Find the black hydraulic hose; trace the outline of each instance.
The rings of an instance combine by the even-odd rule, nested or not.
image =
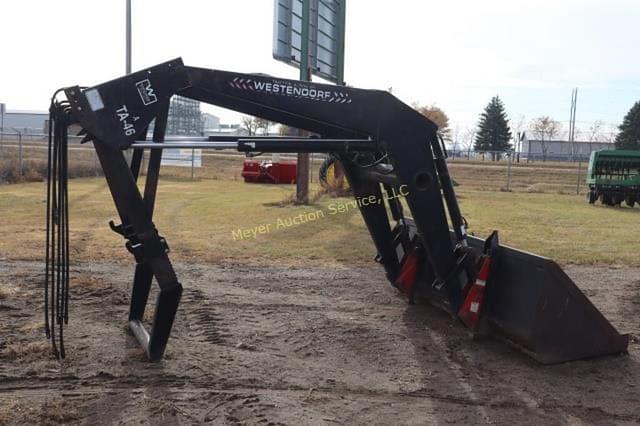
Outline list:
[[[61,129],[59,129],[58,154],[58,191],[56,195],[58,201],[56,214],[57,222],[57,265],[56,288],[56,321],[59,327],[59,338],[60,356],[64,358],[63,340],[62,331],[63,333],[62,325],[63,323],[61,315],[62,291],[63,268],[60,267],[65,262],[62,258],[62,247],[63,243],[62,238],[62,226],[63,219],[62,215],[63,207],[63,200],[62,196],[63,192],[63,178],[64,168],[62,163],[63,149],[61,134]]]
[[[68,312],[69,290],[69,215],[68,183],[68,136],[67,138],[68,127],[64,125],[64,144],[65,142],[64,150],[65,162],[64,160],[65,170],[64,177],[65,181],[64,188],[64,209],[65,209],[64,213],[65,221],[64,219],[65,255],[65,263],[64,267],[65,273],[65,277],[64,286],[65,290],[64,305],[64,320],[65,324],[68,324]]]
[[[51,170],[51,192],[49,196],[51,199],[51,218],[52,224],[50,242],[51,258],[51,295],[50,299],[51,307],[51,318],[50,322],[52,330],[51,335],[52,348],[55,355],[59,358],[59,353],[56,344],[55,332],[56,316],[55,307],[57,306],[56,293],[57,278],[56,257],[56,244],[57,201],[56,197],[57,191],[58,157],[59,139],[58,134],[59,130],[57,127],[57,116],[58,112],[54,110],[50,125],[54,127],[54,136],[52,157],[52,164],[49,166]]]
[[[52,101],[49,116],[48,143],[47,185],[46,206],[46,218],[45,265],[44,307],[44,317],[46,338],[50,338],[50,331],[48,305],[49,304],[48,295],[49,276],[50,272],[49,266],[50,256],[50,240],[51,218],[51,202],[50,198],[51,190],[51,181],[52,175],[50,166],[52,161],[51,157],[52,153],[53,135],[52,131],[53,125],[53,99]]]
[[[69,272],[69,229],[68,186],[68,127],[70,120],[70,111],[68,102],[59,102],[55,100],[59,91],[53,95],[50,108],[47,179],[46,222],[46,239],[44,296],[45,310],[45,329],[47,337],[51,340],[53,351],[57,358],[65,358],[64,337],[64,324],[68,324]],[[58,327],[56,339],[56,323]]]

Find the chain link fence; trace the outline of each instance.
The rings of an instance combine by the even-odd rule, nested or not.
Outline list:
[[[469,150],[460,151],[450,150],[448,154],[448,163],[452,177],[461,187],[476,190],[565,193],[569,194],[586,193],[585,182],[588,160],[587,156],[557,156],[547,160],[516,152],[476,152]],[[0,183],[9,183],[25,181],[42,181],[46,175],[48,135],[16,132],[0,133]],[[186,149],[164,151],[162,176],[183,179],[201,179],[242,180],[241,172],[245,157],[243,153]],[[102,175],[101,167],[91,143],[81,144],[81,138],[71,136],[69,142],[69,177],[85,177]],[[311,165],[311,182],[316,181],[321,163],[327,157],[323,154],[313,154]],[[280,159],[295,160],[295,154],[280,154]],[[271,160],[271,155],[265,154],[257,159]]]
[[[26,181],[42,181],[46,176],[47,170],[48,136],[43,134],[25,133],[17,131],[10,133],[0,133],[0,183],[10,183]],[[92,146],[80,145],[81,138],[71,136],[69,150],[69,173],[71,177],[78,177],[97,176],[101,174],[100,166]]]
[[[47,172],[48,135],[17,132],[0,133],[0,184],[44,180]],[[210,151],[197,149],[170,149],[163,151],[162,176],[183,179],[204,179],[243,180],[241,175],[245,154],[237,152]],[[102,170],[91,142],[81,144],[82,137],[69,136],[69,177],[88,177],[102,175]],[[311,154],[311,182],[316,181],[321,163],[327,157],[322,154]],[[279,154],[281,159],[295,162],[296,154]],[[145,173],[145,166],[149,153],[147,149],[141,169],[141,175]],[[266,161],[271,159],[271,155],[267,154],[257,157]]]
[[[448,154],[448,163],[451,175],[461,186],[481,190],[491,190],[539,193],[549,192],[553,193],[582,194],[586,193],[586,177],[589,159],[588,155],[557,154],[550,158],[545,159],[540,155],[534,155],[512,151],[504,152],[493,152],[455,151],[451,150]]]

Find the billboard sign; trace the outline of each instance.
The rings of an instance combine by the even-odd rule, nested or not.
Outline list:
[[[175,149],[164,149],[161,161],[161,165],[167,166],[188,167],[193,167],[200,168],[202,165],[202,149]]]
[[[309,64],[312,74],[338,84],[343,84],[345,25],[345,14],[346,0],[275,0],[274,23],[273,57],[278,60],[299,68],[301,63],[302,46],[303,8],[303,1],[309,1]]]

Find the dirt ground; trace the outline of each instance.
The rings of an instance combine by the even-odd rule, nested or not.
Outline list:
[[[133,266],[115,264],[73,264],[71,318],[66,334],[67,359],[60,363],[53,359],[42,332],[41,263],[0,259],[0,423],[171,424],[394,424],[475,423],[520,424],[639,423],[640,411],[640,268],[568,266],[568,273],[620,331],[633,334],[629,354],[543,367],[499,341],[472,341],[462,327],[445,314],[427,305],[410,306],[386,283],[381,268],[313,267],[303,268],[189,264],[175,264],[185,291],[164,361],[150,365],[125,327]]]

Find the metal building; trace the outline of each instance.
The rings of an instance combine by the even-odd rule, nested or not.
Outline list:
[[[209,113],[202,113],[203,129],[203,130],[206,134],[207,131],[215,131],[219,129],[220,127],[220,121],[219,117]]]
[[[46,123],[49,117],[48,112],[34,111],[16,111],[6,110],[5,104],[0,104],[0,132],[5,133],[39,134],[43,134],[46,130]]]
[[[556,140],[545,141],[530,139],[525,139],[522,143],[521,156],[530,160],[569,161],[588,161],[592,151],[611,149],[615,149],[615,144],[607,142],[596,142],[576,141],[572,143],[568,141]]]
[[[200,102],[179,96],[173,96],[170,102],[167,127],[167,135],[200,136],[203,132],[203,122],[200,107]]]

